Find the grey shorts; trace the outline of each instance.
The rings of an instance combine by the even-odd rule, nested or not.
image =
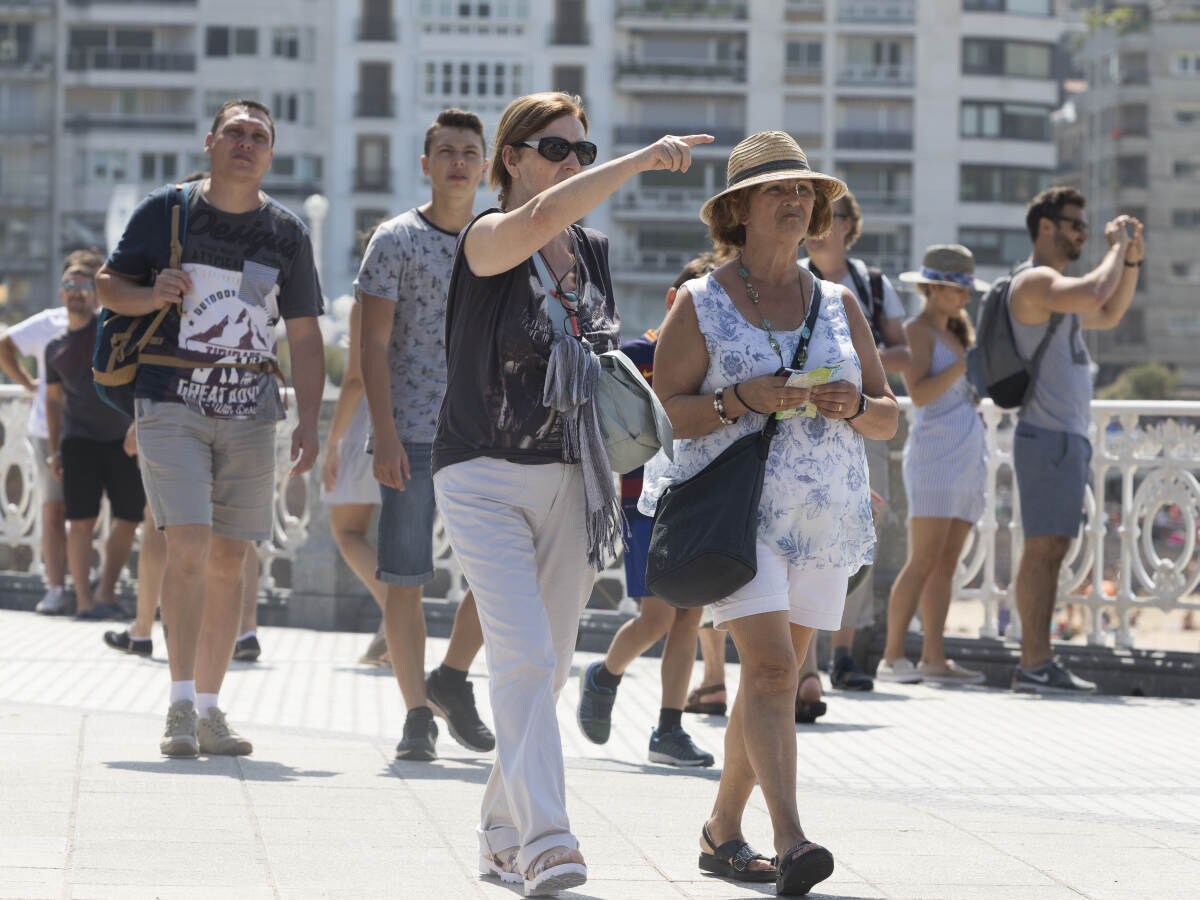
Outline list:
[[[404,447],[408,457],[411,477],[402,491],[380,484],[381,508],[379,516],[376,577],[380,582],[402,586],[418,586],[431,582],[434,576],[433,531],[436,504],[432,474],[431,444],[406,443]]]
[[[54,478],[47,461],[49,450],[48,439],[39,437],[29,437],[33,450],[33,465],[34,475],[41,503],[62,503],[64,499],[62,482]]]
[[[1013,449],[1014,470],[1020,502],[1022,525],[1025,537],[1052,536],[1077,537],[1083,522],[1083,507],[1092,451],[1089,439],[1077,434],[1041,428],[1019,421],[1015,429]]]
[[[235,540],[266,540],[273,536],[276,422],[209,418],[192,411],[181,403],[135,400],[139,463],[149,504],[158,527],[195,524],[210,526],[216,534]]]

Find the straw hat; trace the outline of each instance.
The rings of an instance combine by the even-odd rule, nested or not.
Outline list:
[[[757,185],[775,181],[804,179],[813,181],[816,187],[824,192],[831,204],[848,191],[845,183],[838,178],[810,170],[804,151],[789,134],[778,131],[766,131],[750,135],[735,146],[730,154],[727,166],[727,183],[725,188],[707,201],[700,211],[700,219],[710,224],[713,205],[721,197],[733,192]]]
[[[956,244],[938,244],[927,247],[920,270],[903,272],[899,277],[902,282],[918,284],[942,284],[969,288],[982,292],[987,291],[990,286],[988,282],[974,277],[975,265],[973,256],[970,250],[964,246]]]

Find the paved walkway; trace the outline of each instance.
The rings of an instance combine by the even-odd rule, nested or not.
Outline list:
[[[511,898],[515,892],[476,876],[473,824],[489,763],[442,737],[436,764],[395,763],[391,755],[403,718],[392,676],[353,665],[370,636],[274,628],[263,631],[264,660],[256,665],[234,664],[221,699],[232,720],[257,746],[252,757],[169,761],[157,756],[168,682],[161,645],[153,661],[121,656],[101,644],[104,627],[0,610],[0,898]],[[1200,894],[1199,702],[1106,697],[1054,701],[987,690],[889,686],[869,696],[833,697],[822,725],[800,728],[800,798],[805,827],[836,854],[837,870],[813,897],[866,898],[1194,898]],[[648,734],[657,714],[657,660],[636,663],[621,686],[612,742],[601,748],[585,742],[574,723],[575,683],[567,687],[561,709],[571,815],[590,865],[591,881],[565,898],[755,897],[774,893],[702,877],[695,865],[697,832],[713,799],[717,771],[681,772],[644,763]],[[702,746],[720,755],[723,721],[687,717],[686,724]],[[769,851],[769,825],[760,795],[747,815],[746,834]],[[486,674],[473,672],[481,699],[486,697]],[[428,659],[439,660],[444,642],[433,640]]]

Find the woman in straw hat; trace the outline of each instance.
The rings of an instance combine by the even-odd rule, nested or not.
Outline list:
[[[989,285],[975,277],[972,252],[962,245],[933,245],[927,249],[920,270],[901,273],[901,280],[915,285],[924,300],[921,312],[905,324],[912,360],[902,375],[914,405],[912,425],[905,445],[903,471],[908,505],[909,555],[894,583],[889,600],[887,644],[875,677],[885,681],[907,683],[982,684],[984,674],[961,666],[945,657],[943,637],[954,575],[968,531],[983,512],[986,475],[985,435],[966,376],[965,354],[973,342],[973,329],[964,309],[973,290],[984,291]],[[923,650],[917,666],[905,657],[905,635],[919,604],[922,612]]]
[[[687,171],[693,145],[712,141],[710,135],[667,136],[640,150],[596,166],[597,146],[586,139],[587,118],[579,98],[563,93],[539,93],[512,100],[500,118],[492,150],[491,185],[499,190],[499,207],[483,212],[463,231],[453,264],[446,315],[448,384],[433,443],[434,488],[449,539],[475,594],[486,648],[498,754],[483,797],[479,835],[481,873],[524,886],[526,896],[543,896],[584,883],[587,871],[567,815],[563,756],[554,706],[570,671],[580,615],[590,595],[596,573],[619,539],[619,502],[590,396],[600,363],[588,349],[617,348],[618,326],[605,235],[574,224],[632,177],[650,170]]]
[[[844,287],[814,278],[796,262],[804,239],[830,230],[832,204],[847,189],[839,179],[810,170],[802,149],[784,132],[761,132],[737,144],[728,159],[726,188],[705,203],[700,214],[715,244],[737,254],[711,274],[683,285],[662,327],[655,360],[655,386],[675,430],[674,463],[660,453],[647,464],[640,510],[650,515],[666,486],[694,475],[740,437],[762,429],[771,414],[781,419],[770,449],[758,519],[758,572],[748,585],[712,606],[714,624],[731,632],[741,660],[741,681],[727,727],[724,767],[713,812],[701,829],[701,869],[735,880],[776,881],[778,894],[800,895],[833,872],[833,855],[804,836],[797,807],[794,714],[798,661],[803,659],[814,630],[838,628],[849,574],[873,557],[874,537],[863,437],[886,439],[894,434],[899,415],[861,306]],[[761,786],[773,824],[775,860],[754,852],[741,833],[744,808],[756,783]],[[815,386],[803,386],[778,371],[796,363]],[[818,315],[810,334],[805,320],[814,304]]]

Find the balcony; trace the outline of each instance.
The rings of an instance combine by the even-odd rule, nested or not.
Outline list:
[[[784,74],[786,83],[791,84],[819,82],[823,79],[823,64],[819,62],[807,62],[803,63],[788,63],[785,67]]]
[[[707,148],[719,146],[732,146],[747,136],[746,130],[741,127],[690,124],[683,125],[618,125],[615,129],[615,139],[618,144],[643,146],[655,142],[666,134],[705,133],[712,135],[715,139],[713,144],[697,146],[694,150],[703,151]]]
[[[664,19],[690,19],[703,18],[745,20],[747,16],[748,4],[744,2],[728,2],[697,0],[642,0],[642,2],[628,2],[620,3],[617,8],[617,17],[655,18]]]
[[[149,5],[174,6],[197,6],[197,0],[68,0],[69,5],[73,6],[86,7],[97,5],[128,6],[145,6]],[[0,8],[5,4],[0,0]],[[16,1],[20,6],[20,0]]]
[[[361,118],[395,118],[395,95],[388,93],[384,94],[366,93],[357,93],[355,97],[355,116]]]
[[[52,74],[54,66],[54,57],[48,53],[35,54],[28,52],[29,48],[23,48],[19,47],[14,58],[0,60],[0,74],[7,78],[24,76],[46,78]],[[0,0],[0,9],[3,9],[2,0]]]
[[[38,174],[19,180],[15,177],[9,177],[0,183],[0,208],[15,209],[41,209],[47,206],[51,197],[50,180],[48,175]]]
[[[56,7],[56,0],[0,0],[0,10],[10,13],[22,15],[50,15]]]
[[[875,150],[911,150],[913,145],[913,133],[909,131],[882,131],[858,129],[839,129],[836,134],[836,145],[840,149]]]
[[[915,20],[915,0],[839,0],[836,4],[838,22],[847,23],[890,24],[912,24]]]
[[[900,87],[911,87],[914,82],[914,70],[911,63],[891,64],[857,63],[843,63],[838,70],[838,84],[852,86],[859,85],[877,87],[885,86]]]
[[[865,213],[874,213],[898,215],[912,213],[912,196],[911,191],[904,191],[858,190],[851,187],[857,200]]]
[[[673,217],[682,216],[692,220],[697,216],[700,208],[714,191],[697,188],[639,188],[635,186],[620,193],[615,199],[615,210],[618,216],[643,219],[667,216]]]
[[[825,15],[825,0],[787,0],[784,13],[786,21],[790,22],[823,20]]]
[[[397,29],[395,20],[387,18],[359,18],[355,24],[355,31],[356,39],[361,42],[393,42],[397,40]]]
[[[586,46],[590,44],[591,34],[590,25],[584,22],[568,21],[556,21],[547,27],[547,42],[553,46]]]
[[[367,192],[383,192],[388,193],[392,192],[393,174],[391,168],[377,167],[355,166],[352,175],[353,190]]]
[[[668,283],[689,262],[693,259],[698,251],[672,250],[634,250],[621,253],[617,259],[617,264],[613,267],[614,279],[626,281],[631,280],[649,280],[662,281],[665,274]]]
[[[746,67],[744,62],[716,61],[656,61],[633,59],[617,61],[616,69],[618,78],[653,79],[657,82],[668,81],[674,84],[687,81],[700,81],[727,85],[731,82],[743,85],[746,79]]]
[[[117,50],[105,48],[69,49],[67,57],[67,70],[72,71],[136,71],[159,72],[194,72],[196,68],[196,54],[186,52],[131,50]]]
[[[6,140],[12,140],[19,136],[47,136],[53,131],[53,120],[48,110],[42,110],[37,112],[0,114],[0,129]]]
[[[164,114],[160,115],[144,114],[100,113],[85,112],[66,115],[64,122],[64,128],[69,131],[78,133],[96,130],[158,131],[168,131],[191,132],[196,128],[196,120],[190,116]]]

